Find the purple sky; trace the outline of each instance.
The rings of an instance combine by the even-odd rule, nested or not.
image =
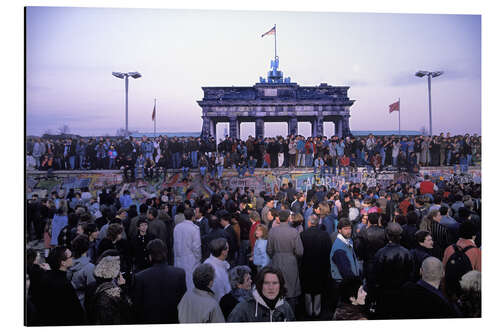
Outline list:
[[[258,82],[259,76],[265,76],[274,53],[274,40],[272,36],[261,38],[262,34],[277,24],[277,43],[281,71],[299,85],[318,85],[323,82],[333,85],[350,85],[349,96],[356,101],[351,109],[351,130],[397,130],[398,113],[388,114],[388,105],[401,98],[401,129],[406,130],[419,130],[424,126],[428,129],[427,81],[413,76],[417,70],[444,71],[444,75],[432,80],[433,132],[481,133],[481,16],[473,15],[384,14],[190,10],[148,9],[113,9],[28,7],[26,19],[27,135],[40,135],[49,130],[56,134],[63,124],[68,125],[72,133],[87,135],[115,134],[117,129],[124,127],[124,81],[111,76],[112,71],[139,71],[144,76],[129,83],[129,129],[153,132],[151,117],[154,97],[158,99],[157,131],[199,131],[201,127],[201,109],[196,102],[202,98],[201,86],[250,86]],[[286,124],[266,124],[266,135],[285,134]],[[242,124],[241,137],[254,133],[253,124]],[[310,125],[299,123],[299,132],[310,134]],[[325,135],[333,132],[333,125],[327,124]],[[222,133],[222,123],[217,130]]]

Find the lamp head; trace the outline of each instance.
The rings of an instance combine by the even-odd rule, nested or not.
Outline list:
[[[120,72],[112,72],[112,75],[118,78],[123,79],[125,76],[125,74]]]
[[[421,70],[417,72],[416,71],[415,76],[419,77],[423,77],[428,75],[431,73],[427,71],[421,71]]]
[[[129,72],[128,75],[135,79],[137,79],[141,77],[142,75],[138,72]]]

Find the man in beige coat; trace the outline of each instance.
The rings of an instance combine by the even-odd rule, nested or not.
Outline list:
[[[298,302],[298,298],[301,294],[301,290],[299,276],[298,263],[297,259],[303,256],[303,245],[298,231],[294,228],[289,226],[288,223],[290,220],[290,212],[286,209],[279,212],[280,224],[272,228],[269,233],[266,251],[271,259],[271,266],[279,269],[283,273],[285,281],[285,286],[287,290],[286,300],[295,312],[295,307]]]
[[[194,286],[193,290],[186,292],[178,305],[179,323],[221,323],[225,322],[224,316],[221,310],[218,302],[211,288],[213,284],[215,276],[215,269],[209,264],[201,264],[193,271],[193,280]]]

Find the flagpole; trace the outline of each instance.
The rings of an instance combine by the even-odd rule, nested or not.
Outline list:
[[[154,136],[156,139],[156,123],[157,115],[158,111],[157,113],[156,102],[156,97],[155,100],[155,107],[154,105],[155,111],[154,126]]]
[[[277,37],[276,24],[274,26],[274,30],[275,34],[274,32],[275,40],[275,60],[277,57],[277,52],[276,41]]]
[[[401,111],[400,98],[398,98],[398,102],[399,108],[398,112],[399,128],[399,135],[401,138],[401,130],[400,115]]]

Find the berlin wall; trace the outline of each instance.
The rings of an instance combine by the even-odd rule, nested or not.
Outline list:
[[[353,172],[345,173],[336,176],[327,174],[323,177],[314,174],[312,169],[299,169],[295,170],[281,169],[257,169],[252,177],[247,173],[245,177],[240,178],[235,170],[225,170],[221,181],[224,188],[229,187],[233,189],[246,187],[254,190],[256,194],[262,191],[270,193],[276,193],[282,184],[291,182],[296,189],[306,191],[316,184],[339,190],[351,183],[365,183],[369,188],[377,184],[384,189],[393,182],[406,183],[413,185],[424,175],[428,175],[435,181],[452,179],[462,183],[474,182],[481,183],[481,169],[474,167],[462,172],[452,167],[428,167],[421,169],[419,174],[411,174],[404,172],[390,172],[386,171],[377,173],[369,172],[364,168],[359,168]],[[34,192],[43,197],[56,190],[60,195],[65,195],[71,188],[78,190],[87,187],[93,195],[104,187],[116,185],[118,192],[124,184],[122,174],[119,170],[108,171],[59,171],[48,174],[47,172],[27,171],[26,186],[26,198],[30,198]],[[188,199],[193,194],[205,196],[210,196],[213,192],[206,182],[202,182],[198,171],[190,172],[191,182],[183,182],[180,173],[167,173],[164,179],[155,179],[151,181],[140,179],[126,186],[138,203],[163,189],[170,188],[179,199]]]

